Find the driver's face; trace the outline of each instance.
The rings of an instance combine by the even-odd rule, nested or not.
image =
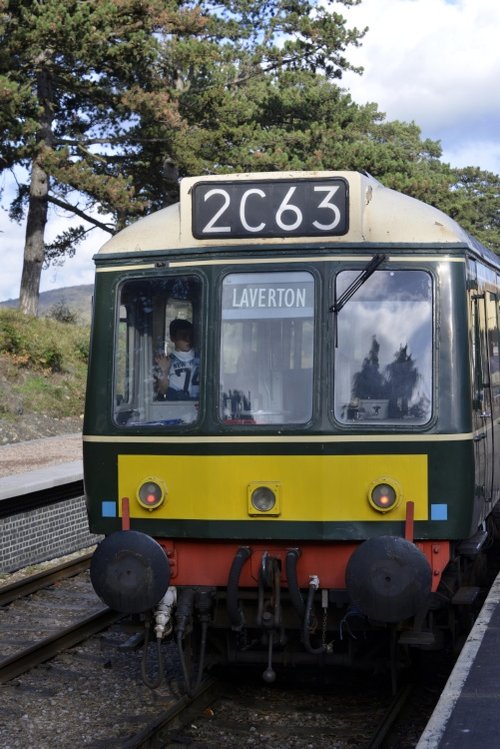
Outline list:
[[[177,350],[187,352],[192,348],[193,342],[193,338],[192,331],[188,329],[181,329],[177,334],[173,340],[174,343]]]

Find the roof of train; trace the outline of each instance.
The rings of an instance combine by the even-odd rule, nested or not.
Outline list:
[[[288,247],[299,244],[311,245],[372,243],[377,244],[409,244],[462,245],[498,265],[498,259],[465,231],[451,218],[436,208],[403,194],[385,187],[373,177],[358,172],[338,171],[330,172],[284,172],[220,175],[184,178],[180,184],[180,202],[158,211],[135,222],[116,234],[101,247],[99,255],[156,251],[175,252],[180,249],[195,248],[200,251],[205,248],[253,244],[278,246],[282,244]],[[233,238],[209,238],[197,239],[193,236],[191,218],[191,198],[193,186],[201,182],[219,183],[223,182],[275,180],[318,180],[337,178],[345,180],[348,186],[349,204],[348,231],[340,236],[325,235],[306,238],[295,236],[265,238],[257,235],[237,240]]]

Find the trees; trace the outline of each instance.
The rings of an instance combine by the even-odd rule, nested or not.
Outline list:
[[[11,207],[11,214],[16,218],[27,210],[27,227],[19,307],[26,313],[36,314],[41,271],[44,261],[72,249],[85,233],[84,225],[76,226],[50,248],[46,248],[44,238],[49,203],[55,205],[111,232],[126,216],[140,213],[147,204],[143,196],[135,192],[132,178],[122,166],[138,152],[137,133],[141,107],[154,113],[160,122],[178,122],[177,106],[157,84],[158,34],[172,28],[195,30],[203,25],[199,12],[188,7],[178,9],[178,3],[151,0],[0,0],[0,120],[1,170],[23,167],[27,176],[19,182],[17,195]]]
[[[351,45],[359,45],[366,30],[350,29],[335,8],[359,4],[360,0],[209,0],[71,0],[0,0],[0,170],[15,170],[19,191],[10,208],[13,218],[28,216],[20,304],[23,311],[36,315],[42,265],[72,254],[87,230],[81,220],[113,232],[145,211],[165,206],[177,199],[177,176],[219,172],[294,169],[356,169],[368,171],[388,185],[447,210],[478,235],[486,237],[499,228],[494,206],[494,176],[458,174],[440,161],[440,144],[423,138],[415,123],[387,122],[374,103],[359,107],[339,85],[343,72],[351,67],[346,54]],[[49,245],[44,241],[49,206],[57,206],[75,216],[75,225]]]
[[[307,144],[306,130],[311,127],[311,108],[307,109],[308,89],[322,90],[324,99],[338,99],[339,88],[331,82],[341,78],[343,71],[352,68],[343,53],[350,44],[358,44],[365,31],[347,29],[345,20],[331,9],[339,3],[311,0],[297,0],[285,3],[279,0],[227,0],[221,3],[201,2],[202,14],[206,24],[198,33],[171,34],[162,38],[159,64],[165,89],[178,107],[181,123],[158,123],[156,118],[143,117],[141,123],[141,158],[146,168],[140,173],[135,171],[136,187],[143,194],[147,194],[153,208],[178,197],[174,190],[165,195],[165,186],[158,177],[173,167],[179,176],[208,173],[287,168],[292,164],[297,168],[305,168],[304,151]],[[345,5],[357,4],[361,0],[340,0]],[[290,136],[283,142],[285,131]]]
[[[111,232],[147,208],[173,201],[177,172],[188,173],[195,164],[193,146],[202,162],[207,144],[200,139],[208,129],[197,124],[196,115],[205,104],[209,115],[224,113],[230,120],[235,101],[244,102],[244,85],[279,70],[320,72],[327,77],[338,77],[349,64],[343,55],[348,44],[356,44],[362,33],[346,29],[343,17],[330,13],[331,2],[299,0],[283,3],[278,0],[211,0],[197,4],[183,0],[0,0],[0,104],[1,170],[22,166],[26,171],[11,209],[13,217],[28,213],[20,303],[22,311],[36,315],[42,263],[71,251],[87,231],[78,224],[48,248],[44,241],[49,203]],[[360,0],[339,0],[347,6]]]
[[[498,202],[500,195],[500,177],[477,167],[453,168],[440,160],[442,150],[439,143],[428,139],[422,141],[420,128],[414,123],[388,122],[373,122],[368,131],[368,140],[362,141],[364,167],[387,186],[405,193],[439,208],[457,221],[465,229],[491,249],[500,252],[500,213],[498,209]],[[373,142],[378,144],[378,148],[372,149]]]
[[[499,208],[500,190],[500,177],[490,172],[482,170],[478,167],[452,168],[452,189],[440,200],[439,207],[454,218],[467,230],[487,246],[495,251],[500,253],[500,212]]]

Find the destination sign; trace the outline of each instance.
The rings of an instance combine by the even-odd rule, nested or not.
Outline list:
[[[244,238],[249,237],[312,237],[347,234],[348,228],[348,183],[339,177],[330,179],[226,181],[197,182],[192,189],[192,233],[198,239]]]
[[[222,302],[223,312],[223,320],[238,319],[301,318],[313,316],[314,293],[314,284],[313,277],[308,272],[284,272],[286,273],[253,274],[249,273],[239,274],[232,274],[224,279]]]

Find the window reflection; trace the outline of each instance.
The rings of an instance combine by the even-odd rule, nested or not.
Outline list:
[[[340,311],[338,317],[338,347],[335,353],[335,417],[344,422],[374,422],[423,424],[429,420],[431,413],[432,357],[432,288],[430,274],[420,271],[384,271],[375,272]],[[337,276],[337,298],[358,274],[354,271],[344,271]]]
[[[304,423],[312,417],[313,317],[314,287],[312,275],[304,272],[281,273],[251,273],[231,274],[224,279],[222,302],[222,332],[220,362],[220,376],[221,388],[219,416],[227,424],[273,424]]]

